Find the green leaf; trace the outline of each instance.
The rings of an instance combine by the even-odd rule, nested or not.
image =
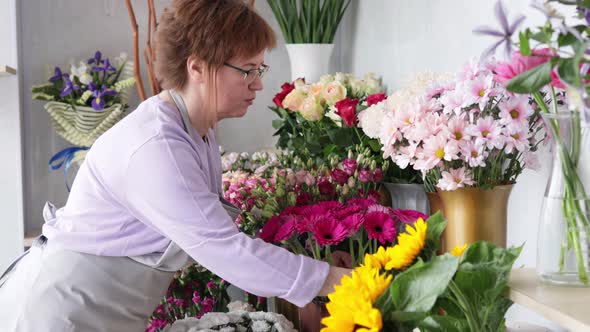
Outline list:
[[[421,331],[434,332],[460,332],[469,330],[467,323],[464,319],[460,319],[450,316],[439,316],[433,315],[428,317],[418,324]]]
[[[560,59],[557,69],[560,79],[571,85],[578,86],[580,85],[579,60],[572,58],[568,58],[566,59]]]
[[[551,81],[551,77],[552,61],[548,61],[543,64],[533,68],[511,79],[506,87],[509,91],[517,93],[530,93],[538,91],[545,85],[549,84]]]
[[[391,288],[391,294],[396,310],[408,312],[425,312],[430,310],[440,295],[444,292],[457,269],[459,259],[449,254],[443,256],[439,256],[417,268],[413,268],[399,274],[392,283]]]
[[[377,139],[372,139],[368,141],[368,143],[373,152],[379,152],[381,149],[381,145]]]
[[[445,228],[447,223],[439,210],[426,221],[427,225],[427,241],[436,242],[440,242],[441,235]]]
[[[519,33],[520,46],[520,50],[521,54],[525,56],[529,56],[531,55],[531,51],[529,43],[528,29],[527,31]]]
[[[274,129],[279,129],[283,126],[284,122],[284,121],[280,119],[276,119],[272,121],[272,125]]]

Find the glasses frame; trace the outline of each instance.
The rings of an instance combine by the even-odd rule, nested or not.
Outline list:
[[[256,76],[249,82],[247,81],[248,75],[249,75],[254,72],[257,72],[257,77],[261,79],[263,78],[265,73],[269,71],[270,67],[266,64],[262,64],[260,68],[256,68],[248,70],[246,70],[230,64],[226,62],[224,65],[240,72],[244,75],[243,79],[249,84],[250,84],[256,80]]]

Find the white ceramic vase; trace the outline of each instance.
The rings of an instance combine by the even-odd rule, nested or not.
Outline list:
[[[291,77],[293,81],[299,78],[305,78],[307,83],[317,82],[322,75],[329,73],[329,68],[330,58],[335,44],[285,44],[289,55],[291,66]]]

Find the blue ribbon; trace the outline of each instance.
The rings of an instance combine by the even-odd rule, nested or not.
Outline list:
[[[70,147],[62,150],[55,154],[49,161],[48,165],[51,170],[56,170],[64,166],[64,172],[65,182],[68,192],[70,191],[70,187],[68,183],[68,170],[70,166],[72,160],[77,152],[84,150],[88,150],[90,147],[84,147],[80,146],[78,147]]]

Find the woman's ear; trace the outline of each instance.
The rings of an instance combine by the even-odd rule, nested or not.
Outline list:
[[[193,55],[187,59],[187,70],[189,79],[195,82],[200,83],[205,82],[205,67],[203,61],[197,57]]]

